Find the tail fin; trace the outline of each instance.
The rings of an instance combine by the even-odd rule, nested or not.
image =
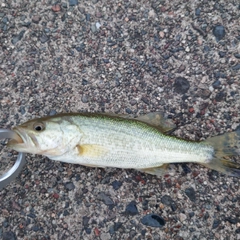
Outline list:
[[[235,131],[218,136],[208,139],[205,143],[214,147],[215,152],[215,156],[209,163],[203,164],[207,167],[216,170],[225,174],[230,175],[228,176],[240,177],[240,157],[236,157],[240,155],[240,127],[238,127]]]

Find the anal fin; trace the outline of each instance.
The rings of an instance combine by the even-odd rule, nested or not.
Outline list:
[[[157,167],[150,168],[136,169],[136,170],[146,173],[153,175],[155,175],[159,177],[163,176],[165,174],[168,164],[163,164]]]

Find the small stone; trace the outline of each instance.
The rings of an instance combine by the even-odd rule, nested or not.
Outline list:
[[[91,15],[87,13],[85,16],[86,17],[86,21],[90,21],[90,19]]]
[[[97,32],[97,29],[96,24],[92,24],[91,26],[91,30],[93,33]]]
[[[53,109],[51,111],[50,109],[49,115],[52,116],[57,114],[57,111]]]
[[[111,239],[111,237],[109,233],[103,233],[105,232],[101,233],[100,238],[102,240],[107,240]]]
[[[75,189],[75,185],[71,182],[68,182],[65,184],[65,188],[69,191],[70,191],[74,189]]]
[[[134,215],[135,215],[139,213],[137,208],[136,203],[137,202],[133,201],[131,202],[126,206],[125,213],[133,216]]]
[[[186,68],[186,66],[182,64],[181,64],[179,68],[178,69],[178,73],[179,73],[183,72]]]
[[[172,202],[173,202],[172,198],[168,195],[164,195],[161,199],[161,201],[164,205],[171,206]]]
[[[74,6],[78,5],[78,0],[69,0],[69,6]]]
[[[125,110],[127,114],[132,114],[132,110],[130,108],[126,108]]]
[[[200,16],[201,10],[202,9],[198,8],[196,9],[195,10],[195,14],[196,16]]]
[[[141,219],[141,223],[147,226],[154,227],[163,227],[165,224],[165,220],[161,217],[155,214],[149,214],[145,216]]]
[[[164,38],[165,35],[163,31],[160,31],[159,34],[160,37],[163,38]]]
[[[137,101],[135,99],[131,99],[130,102],[131,105],[133,106],[137,104]]]
[[[40,22],[41,18],[42,17],[38,15],[34,15],[32,19],[32,22],[38,24]]]
[[[56,4],[52,6],[52,10],[53,12],[57,12],[61,11],[61,6],[58,4]]]
[[[225,99],[226,95],[227,94],[223,91],[222,91],[218,93],[217,92],[215,99],[218,103],[219,102]]]
[[[233,65],[232,70],[236,71],[239,70],[240,70],[240,64],[238,64],[234,66]]]
[[[217,219],[215,219],[212,226],[212,229],[214,229],[218,227],[220,225],[221,221]]]
[[[91,234],[91,228],[86,228],[85,231],[87,234]]]
[[[83,103],[87,103],[89,100],[87,95],[83,95],[81,99]]]
[[[114,203],[112,199],[103,192],[101,192],[99,193],[97,198],[102,201],[103,201],[104,204],[108,206],[114,206]]]
[[[191,187],[189,189],[188,187],[185,191],[185,193],[192,202],[195,202],[196,200],[195,190]]]
[[[232,224],[237,224],[238,223],[238,219],[236,218],[227,217],[226,216],[225,221],[227,221]]]
[[[96,24],[96,28],[98,29],[102,26],[101,25],[98,21]]]
[[[85,79],[82,79],[82,85],[87,85],[88,83],[89,82]]]
[[[189,81],[186,78],[182,77],[178,77],[175,79],[174,88],[175,92],[182,94],[186,93],[190,87]]]
[[[50,39],[49,38],[47,35],[43,34],[42,34],[39,39],[41,43],[45,43],[46,42]]]
[[[122,185],[122,182],[115,180],[112,182],[112,187],[113,185],[114,190],[118,190]]]
[[[213,30],[213,34],[215,37],[217,42],[224,38],[226,33],[225,28],[225,27],[221,25],[218,25],[214,27]]]
[[[52,196],[53,198],[58,199],[60,197],[58,193],[54,193]]]
[[[217,89],[221,88],[221,81],[219,80],[217,80],[212,84],[213,88]]]
[[[17,240],[17,238],[14,232],[10,231],[8,232],[4,232],[2,235],[2,240]]]
[[[180,213],[179,217],[181,222],[184,222],[187,218],[187,216],[185,214],[181,213]]]
[[[83,221],[83,226],[86,227],[90,224],[89,223],[90,217],[87,216],[83,216],[82,221],[83,219],[82,223]]]
[[[147,97],[143,96],[141,99],[145,104],[149,105],[149,99]]]
[[[164,195],[161,199],[161,201],[164,205],[169,206],[171,207],[172,211],[176,211],[177,207],[176,202],[175,204],[175,200],[174,202],[173,199],[168,195]]]
[[[186,163],[183,163],[182,166],[182,168],[185,174],[191,173],[191,170]],[[190,107],[189,111],[189,112],[193,112],[190,110],[191,109]],[[193,111],[194,113],[194,108]]]
[[[226,56],[226,52],[220,51],[219,50],[219,54],[218,52],[220,58],[222,58]]]
[[[99,237],[97,236],[99,236],[101,232],[100,231],[98,228],[95,228],[94,231],[95,236]]]
[[[21,40],[24,35],[25,31],[24,30],[22,31],[17,35],[16,35],[13,37],[11,42],[13,43],[11,44],[16,44],[17,42]]]
[[[234,56],[239,59],[240,59],[240,54],[239,53],[235,53]]]

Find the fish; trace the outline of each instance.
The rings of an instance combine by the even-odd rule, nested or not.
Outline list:
[[[13,131],[20,137],[18,138],[9,140],[7,146],[19,152],[43,155],[52,160],[81,165],[89,167],[98,167],[102,168],[109,167],[128,169],[135,169],[139,171],[161,177],[166,173],[168,164],[173,163],[198,163],[209,168],[234,177],[240,177],[240,164],[232,159],[239,155],[240,127],[234,131],[210,138],[202,142],[197,142],[181,139],[171,134],[176,128],[175,124],[170,120],[161,112],[147,114],[136,118],[127,115],[123,115],[95,113],[65,113],[34,119],[13,128]]]

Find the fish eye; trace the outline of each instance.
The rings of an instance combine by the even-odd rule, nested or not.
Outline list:
[[[44,130],[45,129],[45,125],[41,122],[38,122],[34,124],[33,127],[35,131],[39,132]]]

